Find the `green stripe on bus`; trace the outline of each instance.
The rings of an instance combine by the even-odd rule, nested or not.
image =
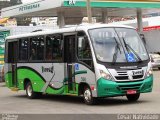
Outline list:
[[[29,79],[31,81],[33,88],[34,91],[36,92],[40,92],[44,86],[46,82],[45,83],[44,77],[43,79],[41,75],[36,72],[28,68],[18,68],[17,71],[18,87],[20,90],[24,90],[25,89],[24,86],[24,81],[25,79]],[[55,89],[50,86],[49,85],[45,92],[45,93],[52,94],[69,94],[68,91],[69,93],[68,89],[68,85],[63,85],[61,88],[57,89]],[[5,74],[5,78],[7,87],[11,88],[12,86],[13,88],[12,78],[12,74],[11,72],[7,72],[9,73]],[[74,94],[78,95],[78,85],[77,83],[73,83],[75,87],[76,91],[75,90]],[[80,74],[86,73],[86,71],[80,71],[76,74],[78,74],[82,73]],[[69,78],[65,78],[63,82],[66,82],[68,79]]]
[[[77,71],[73,74],[76,75],[83,74],[87,74],[87,70],[83,70],[81,71]]]

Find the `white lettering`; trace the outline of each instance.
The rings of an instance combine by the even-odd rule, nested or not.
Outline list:
[[[76,0],[69,0],[69,5],[75,5],[76,4]]]

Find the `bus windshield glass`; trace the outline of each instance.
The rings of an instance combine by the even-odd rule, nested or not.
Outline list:
[[[126,28],[98,28],[90,30],[89,31],[89,32],[93,45],[96,55],[97,59],[100,61],[105,62],[116,63],[133,62],[137,62],[144,61],[149,59],[149,57],[144,45],[137,32],[135,31],[137,30]],[[127,55],[131,55],[134,60],[130,61],[128,61]]]

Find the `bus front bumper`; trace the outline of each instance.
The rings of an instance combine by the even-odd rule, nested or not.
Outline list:
[[[103,78],[101,78],[97,81],[98,83],[97,85],[98,89],[98,97],[109,97],[122,96],[126,95],[128,90],[134,90],[138,93],[145,93],[150,92],[152,91],[153,83],[153,75],[151,75],[151,76],[147,78],[142,81],[135,81],[131,82],[119,83],[112,81],[107,80]]]

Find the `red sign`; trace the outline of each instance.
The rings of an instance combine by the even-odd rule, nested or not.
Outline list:
[[[160,30],[160,26],[151,26],[149,27],[144,27],[143,30],[144,31],[156,30]]]

